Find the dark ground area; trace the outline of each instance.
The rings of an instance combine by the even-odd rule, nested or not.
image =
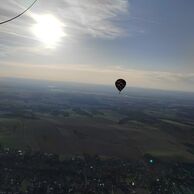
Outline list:
[[[48,152],[56,153],[60,155],[81,155],[82,153],[97,154],[102,156],[117,157],[132,159],[136,159],[141,158],[144,154],[149,153],[158,157],[162,158],[185,161],[194,161],[194,98],[194,94],[190,93],[172,92],[163,91],[128,88],[119,95],[115,87],[102,86],[58,83],[17,79],[2,79],[0,86],[0,143],[5,146],[21,149],[28,147],[36,151]]]
[[[0,193],[9,194],[7,193],[18,194],[63,194],[61,193],[84,194],[127,194],[131,193],[144,194],[179,194],[192,194],[194,191],[194,164],[183,163],[179,162],[173,163],[168,163],[160,161],[160,160],[149,155],[145,155],[141,160],[132,161],[120,159],[115,159],[101,158],[97,156],[91,156],[86,154],[80,157],[76,157],[61,159],[58,155],[54,154],[27,151],[17,150],[12,150],[8,148],[5,148],[0,150]]]
[[[51,193],[55,194],[70,193],[112,193],[167,194],[192,194],[194,190],[194,102],[194,94],[190,93],[174,92],[128,88],[119,95],[115,88],[103,86],[83,85],[35,81],[19,79],[2,79],[0,86],[0,142],[1,146],[0,157],[0,194],[26,193],[33,194]]]

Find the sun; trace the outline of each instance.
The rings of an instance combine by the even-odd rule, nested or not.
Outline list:
[[[61,22],[55,17],[52,15],[48,14],[46,15],[34,15],[32,16],[33,18],[36,22],[32,27],[32,31],[38,40],[42,42],[48,48],[55,48],[57,45],[61,40],[66,35],[64,31],[64,24]]]

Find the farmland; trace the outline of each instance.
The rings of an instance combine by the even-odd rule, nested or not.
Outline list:
[[[13,147],[23,149],[30,147],[32,150],[56,153],[62,155],[79,155],[84,153],[95,154],[108,157],[138,158],[147,153],[150,153],[164,159],[183,160],[194,161],[194,130],[194,107],[193,94],[187,93],[173,93],[162,91],[148,91],[139,89],[129,88],[120,95],[116,91],[114,88],[102,86],[82,85],[45,82],[34,81],[28,80],[24,82],[19,79],[9,81],[6,79],[1,81],[0,90],[0,143],[4,146]]]

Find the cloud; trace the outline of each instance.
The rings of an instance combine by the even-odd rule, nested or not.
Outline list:
[[[182,82],[183,83],[190,84],[190,83],[194,84],[194,73],[179,73],[163,72],[152,72],[151,74],[147,74],[151,77],[151,79],[162,81],[174,83]]]
[[[68,66],[64,65],[43,65],[25,64],[5,63],[1,71],[1,76],[7,76],[28,78],[37,79],[42,79],[60,81],[68,81],[77,82],[98,84],[109,85],[113,85],[118,78],[122,78],[126,80],[128,86],[147,88],[152,88],[168,90],[189,91],[194,91],[194,86],[193,88],[194,80],[194,74],[190,73],[186,73],[184,74],[168,72],[152,71],[129,69],[116,68],[112,67],[102,68],[92,65],[88,65],[70,64]]]
[[[34,14],[42,15],[45,14],[52,14],[65,24],[64,31],[68,35],[69,39],[74,41],[80,39],[80,37],[87,38],[95,38],[112,39],[124,36],[126,33],[124,29],[116,20],[128,14],[129,8],[129,4],[128,0],[59,0],[55,1],[51,0],[41,0],[36,3],[32,8],[32,9],[19,18],[13,21],[0,26],[0,38],[1,46],[0,50],[1,54],[0,57],[4,59],[9,56],[15,56],[20,55],[19,51],[23,50],[22,55],[38,55],[42,56],[45,52],[41,44],[37,41],[32,32],[31,29],[32,26],[35,22],[32,16]],[[12,17],[20,13],[31,4],[33,0],[24,1],[18,0],[7,0],[1,4],[0,11],[0,21],[3,21]]]
[[[31,9],[31,13],[43,14],[46,13],[52,13],[58,16],[62,22],[63,22],[67,25],[67,29],[71,34],[80,35],[89,35],[93,37],[108,38],[115,38],[121,36],[125,34],[124,29],[114,22],[114,19],[117,19],[122,16],[128,14],[128,9],[129,5],[128,0],[66,0],[60,0],[56,1],[48,0],[41,0],[43,1],[38,1],[36,5]],[[8,0],[1,5],[0,12],[0,16],[1,20],[7,18],[7,19],[16,14],[21,12],[21,7],[28,7],[19,1]],[[18,25],[18,20],[21,22],[26,22],[27,27],[30,23],[34,23],[30,17],[30,11],[25,15],[9,24],[9,29],[11,26],[11,29],[16,28],[16,31],[23,32],[25,33],[23,29],[24,26],[20,26],[20,30],[17,28],[19,27],[13,24],[17,23]],[[27,2],[29,5],[32,0]],[[29,16],[29,18],[26,17]]]
[[[124,30],[116,25],[113,21],[114,21],[114,19],[124,14],[128,14],[128,1],[126,0],[92,0],[94,1],[88,0],[81,0],[83,1],[77,0],[72,1],[70,0],[66,0],[69,6],[67,10],[67,12],[64,16],[64,17],[68,16],[67,17],[71,16],[72,23],[77,26],[79,27],[82,32],[95,37],[108,37],[113,38],[124,35]]]
[[[59,0],[61,1],[50,2],[47,9],[56,14],[67,24],[68,28],[71,33],[84,34],[89,35],[94,37],[109,38],[115,38],[123,35],[125,30],[113,21],[127,14],[128,14],[129,9],[129,4],[128,0],[72,0]],[[44,0],[42,4],[44,7]]]

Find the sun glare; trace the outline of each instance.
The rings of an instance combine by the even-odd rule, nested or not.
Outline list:
[[[32,30],[34,34],[38,39],[40,41],[48,48],[54,48],[56,47],[58,42],[66,35],[63,30],[64,30],[64,24],[57,19],[57,18],[52,15],[34,15],[33,17],[36,22],[33,26],[32,29]]]

